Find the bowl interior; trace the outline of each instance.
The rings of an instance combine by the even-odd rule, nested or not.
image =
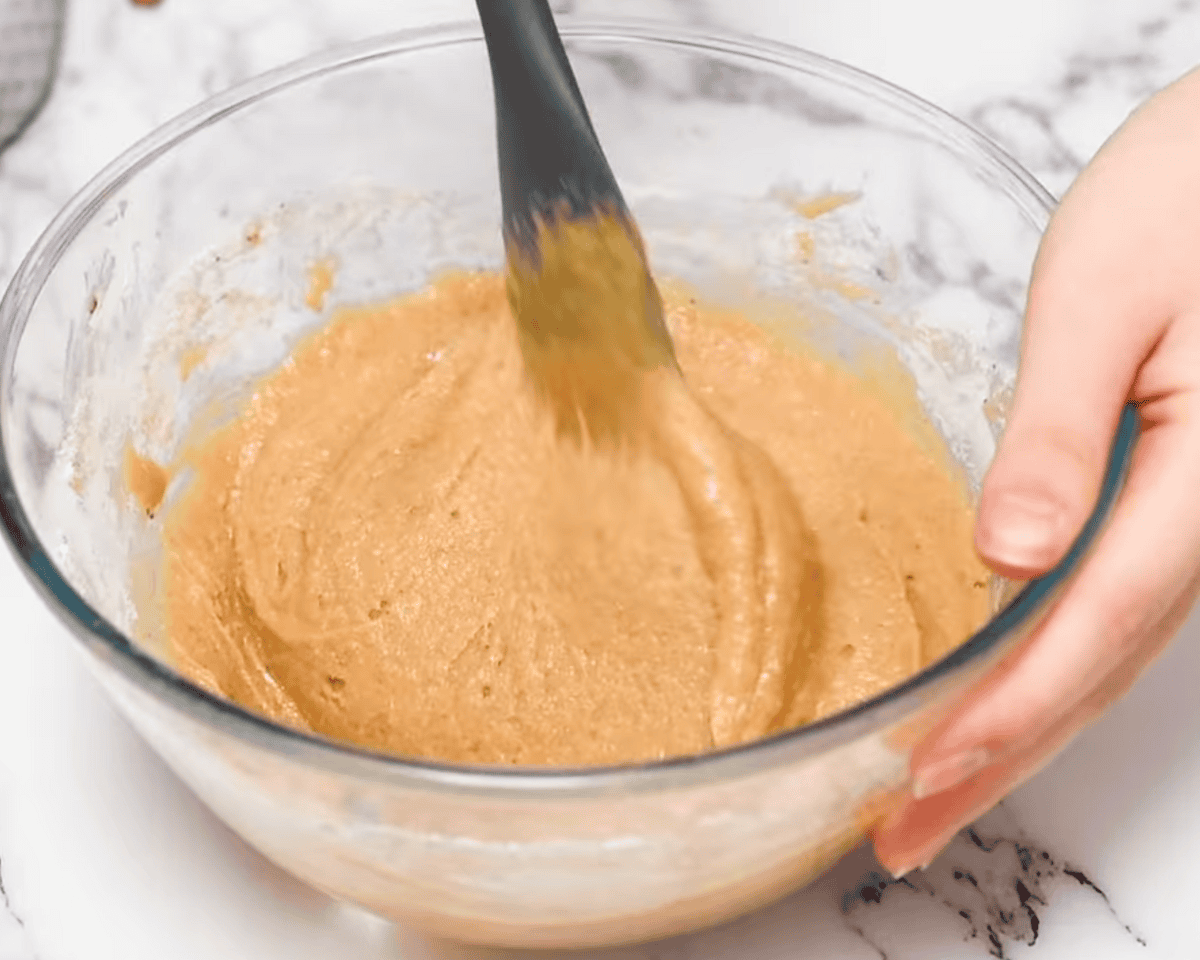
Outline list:
[[[163,652],[158,607],[161,514],[148,518],[123,483],[126,449],[169,465],[198,435],[233,416],[265,374],[339,305],[376,301],[419,288],[445,269],[496,268],[502,263],[490,79],[481,41],[470,27],[378,41],[279,71],[204,105],[130,150],[70,204],[32,253],[4,299],[5,365],[0,430],[21,523],[37,542],[17,548],[84,637],[100,636],[97,617],[156,657]],[[859,370],[884,389],[916,386],[912,422],[927,416],[971,489],[977,489],[1001,429],[1015,376],[1026,279],[1049,208],[1048,197],[1004,155],[954,120],[879,81],[815,57],[762,44],[715,39],[656,26],[566,24],[564,33],[599,134],[645,235],[656,272],[690,283],[711,299],[747,305],[763,323]],[[333,270],[334,285],[321,311],[305,303],[310,271],[320,263]],[[187,487],[185,469],[168,490],[168,505]]]

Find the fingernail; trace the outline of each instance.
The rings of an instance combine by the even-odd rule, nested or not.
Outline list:
[[[1065,512],[1062,505],[1052,500],[1016,494],[1007,494],[998,499],[988,510],[988,533],[986,547],[988,559],[1016,567],[1038,567],[1058,548],[1059,535],[1065,519]]]
[[[925,866],[913,867],[908,867],[896,870],[888,869],[889,874],[894,881],[900,881],[912,873],[917,870],[924,869],[926,865]]]
[[[980,748],[975,748],[923,766],[913,775],[911,791],[915,799],[920,800],[948,790],[962,783],[989,764],[991,756],[987,750]]]

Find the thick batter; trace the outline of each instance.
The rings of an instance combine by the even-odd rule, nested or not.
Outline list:
[[[244,415],[190,455],[196,480],[166,518],[167,633],[181,669],[208,688],[283,721],[369,747],[454,761],[525,764],[595,764],[693,753],[815,719],[895,684],[966,637],[987,615],[986,575],[971,546],[972,515],[960,486],[852,376],[787,348],[738,314],[703,309],[682,295],[666,296],[668,324],[684,379],[664,370],[644,382],[644,429],[616,445],[565,440],[530,379],[499,276],[455,276],[418,295],[381,308],[344,311],[258,390]]]

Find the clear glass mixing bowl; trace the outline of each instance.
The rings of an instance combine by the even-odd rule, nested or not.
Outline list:
[[[305,306],[306,270],[317,261],[337,261],[331,303],[379,300],[418,287],[447,267],[499,267],[502,256],[489,72],[477,28],[454,26],[378,39],[276,71],[217,97],[164,127],[120,157],[71,202],[30,252],[1,304],[0,514],[27,576],[85,649],[98,677],[130,721],[223,820],[272,860],[328,893],[456,939],[526,946],[575,946],[652,938],[706,925],[750,909],[808,881],[861,839],[907,778],[908,746],[947,702],[1027,634],[1079,558],[1116,489],[1132,434],[1127,418],[1097,518],[1061,568],[1043,581],[998,590],[996,618],[956,651],[898,688],[818,724],[712,755],[621,768],[554,770],[466,768],[378,755],[284,728],[201,691],[161,658],[154,606],[160,522],[136,507],[120,476],[127,443],[166,463],[199,428],[221,421],[324,315]],[[600,135],[645,233],[655,268],[730,300],[748,294],[805,305],[805,319],[781,310],[774,322],[851,365],[896,356],[916,381],[922,406],[976,488],[990,458],[1014,379],[1026,280],[1052,200],[1014,161],[964,125],[901,90],[842,65],[778,45],[657,24],[565,22],[564,31]],[[805,202],[835,192],[854,199],[816,218]]]

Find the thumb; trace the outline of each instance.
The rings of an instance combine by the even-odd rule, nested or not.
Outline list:
[[[1047,572],[1061,560],[1082,529],[1095,504],[1116,425],[1116,416],[1098,412],[1071,421],[1063,412],[1044,408],[1016,411],[986,480],[979,505],[975,536],[976,549],[984,561],[999,574],[1019,581]]]
[[[1162,325],[1147,309],[1140,278],[1122,276],[1122,263],[1104,247],[1110,231],[1092,230],[1092,206],[1068,195],[1045,236],[1031,282],[1018,382],[1004,435],[983,486],[976,525],[976,547],[982,559],[1001,575],[1020,580],[1043,574],[1063,558],[1094,509],[1121,411],[1133,388],[1140,362],[1151,350]]]

